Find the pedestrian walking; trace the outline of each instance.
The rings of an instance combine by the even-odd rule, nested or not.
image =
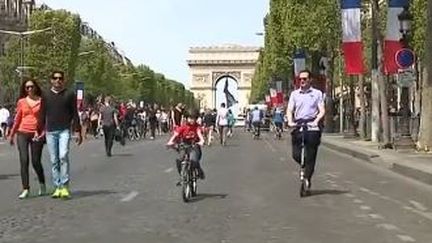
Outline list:
[[[103,130],[105,143],[105,147],[106,155],[109,157],[113,156],[112,155],[112,150],[116,129],[120,130],[119,122],[117,117],[118,113],[117,111],[112,105],[110,96],[106,96],[104,104],[101,108],[100,113],[99,120],[98,124],[101,124]]]
[[[0,129],[1,137],[4,139],[8,138],[7,137],[7,133],[6,133],[8,122],[9,116],[10,118],[10,113],[8,109],[4,106],[0,106]]]
[[[41,196],[46,193],[46,186],[44,172],[41,159],[44,142],[45,131],[38,133],[38,127],[40,123],[41,93],[40,87],[34,79],[26,78],[24,82],[21,84],[20,93],[20,97],[17,103],[15,120],[9,136],[10,145],[15,145],[15,135],[18,149],[21,171],[21,178],[23,190],[19,196],[19,199],[24,199],[28,197],[30,193],[29,172],[29,164],[30,156],[33,168],[36,173],[39,183],[39,191],[38,195]]]
[[[42,94],[41,107],[41,124],[39,131],[46,127],[46,137],[52,168],[52,175],[53,183],[56,189],[52,195],[53,198],[70,198],[70,163],[69,153],[71,137],[71,126],[76,134],[76,141],[79,146],[83,139],[81,131],[80,119],[78,114],[77,107],[76,96],[74,92],[66,88],[66,81],[63,71],[53,71],[51,77],[51,88]]]

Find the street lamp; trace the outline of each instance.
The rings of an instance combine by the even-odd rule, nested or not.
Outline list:
[[[414,146],[410,131],[410,111],[409,88],[404,85],[401,89],[400,112],[402,121],[401,128],[401,137],[400,146],[411,148]],[[398,16],[400,31],[402,37],[400,41],[404,49],[409,49],[409,40],[411,29],[413,17],[410,13],[407,6],[405,6],[402,11]]]
[[[78,57],[79,57],[83,56],[88,55],[96,52],[94,51],[84,51],[86,52],[82,52],[78,53]]]
[[[0,33],[5,34],[14,35],[19,37],[20,39],[21,53],[20,54],[20,66],[23,67],[25,66],[24,59],[24,50],[25,52],[24,43],[24,38],[28,36],[33,34],[45,32],[52,29],[49,27],[47,28],[38,30],[24,31],[21,32],[17,31],[4,30],[0,30]],[[21,81],[23,81],[23,75],[21,75]]]

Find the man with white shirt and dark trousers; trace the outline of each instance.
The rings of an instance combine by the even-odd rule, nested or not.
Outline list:
[[[216,121],[218,128],[219,126],[219,131],[220,141],[222,146],[225,146],[226,134],[228,123],[228,110],[225,103],[222,103],[217,113]]]
[[[69,187],[70,181],[69,169],[70,171],[70,165],[69,154],[72,128],[76,134],[78,146],[82,143],[81,125],[77,109],[77,105],[75,92],[66,88],[65,76],[63,71],[53,71],[51,77],[51,89],[43,93],[41,103],[41,120],[39,133],[46,129],[46,139],[52,166],[52,175],[53,183],[56,189],[52,195],[53,198],[71,198]]]

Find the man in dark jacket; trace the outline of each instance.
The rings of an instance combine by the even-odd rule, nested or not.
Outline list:
[[[78,146],[82,143],[81,125],[77,109],[77,105],[75,92],[66,89],[64,72],[60,71],[53,71],[51,77],[51,89],[43,93],[41,104],[41,113],[39,130],[39,134],[43,134],[46,128],[46,138],[52,166],[52,175],[53,183],[56,189],[52,196],[54,198],[70,198],[69,184],[70,180],[69,173],[70,168],[69,153],[72,128],[76,134]]]

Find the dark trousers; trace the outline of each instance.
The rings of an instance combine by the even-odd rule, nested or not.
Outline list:
[[[45,178],[43,168],[41,161],[41,157],[44,143],[43,141],[33,141],[34,133],[17,133],[17,142],[19,154],[21,169],[21,177],[22,181],[23,189],[29,189],[30,185],[29,184],[29,146],[31,153],[31,159],[32,165],[37,175],[40,184],[45,184]]]
[[[256,132],[256,135],[259,136],[260,136],[261,122],[253,122],[254,132]]]
[[[202,151],[200,146],[195,146],[190,152],[189,157],[190,161],[191,161],[193,166],[198,169],[202,169],[200,163],[200,161],[202,157]],[[180,175],[181,169],[181,163],[183,160],[183,159],[185,155],[183,150],[180,154],[178,159],[176,159],[176,165],[179,173]]]
[[[92,121],[91,122],[91,134],[95,137],[99,136],[98,135],[98,120],[94,120]]]
[[[150,123],[150,127],[151,137],[152,137],[154,138],[156,134],[155,134],[158,123],[155,121],[150,121],[152,122],[148,122]]]
[[[304,140],[305,148],[305,158],[304,162],[305,170],[305,178],[310,179],[312,178],[315,168],[317,154],[320,143],[321,137],[321,131],[306,131]],[[300,131],[294,130],[291,135],[292,135],[292,157],[297,163],[301,164],[301,155],[302,135]]]
[[[116,129],[114,125],[109,126],[105,126],[104,124],[103,128],[105,144],[105,148],[107,155],[111,155],[114,139],[115,133],[115,129]]]

